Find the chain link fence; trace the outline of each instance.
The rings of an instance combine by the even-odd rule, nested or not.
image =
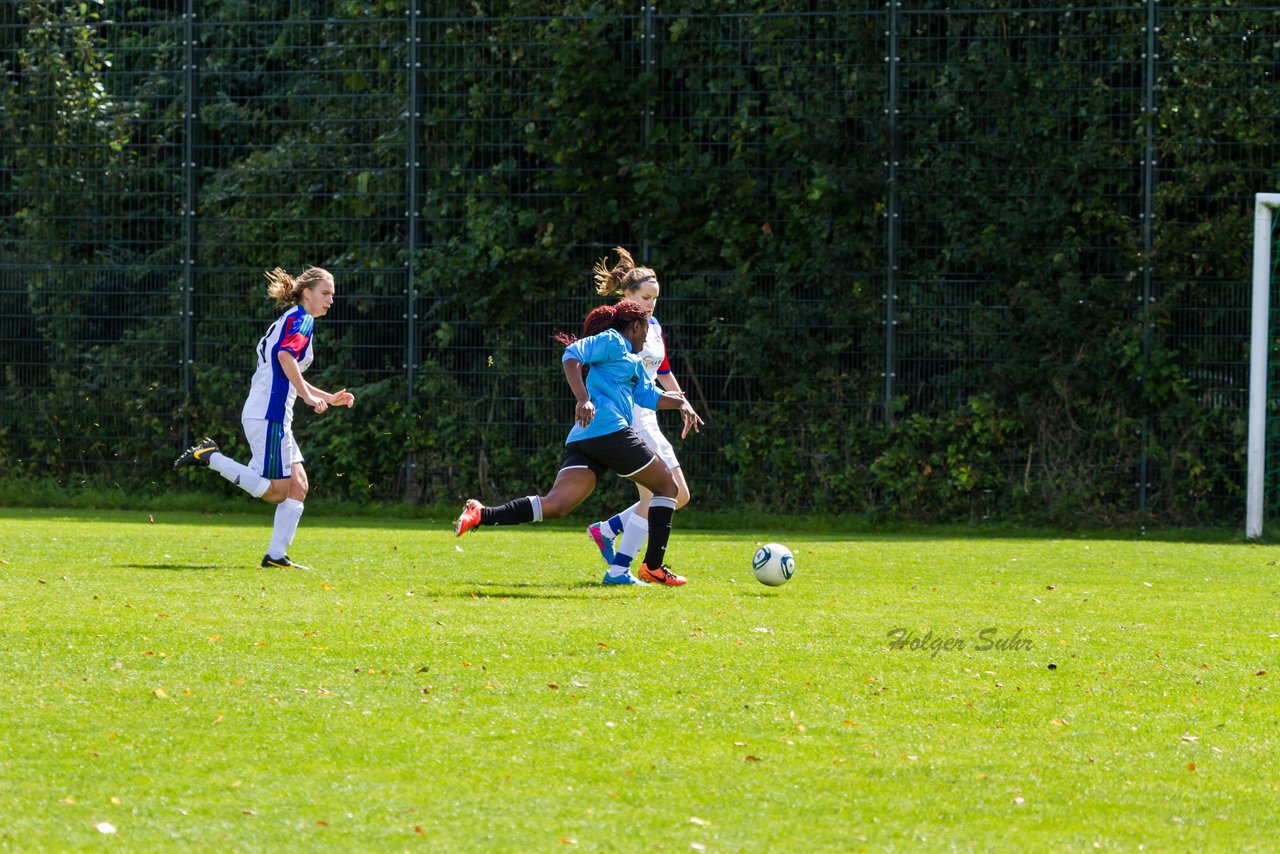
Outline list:
[[[505,498],[553,473],[570,412],[549,334],[576,326],[592,304],[589,266],[617,243],[657,268],[665,287],[660,308],[678,375],[711,424],[705,436],[680,447],[690,482],[714,504],[757,500],[768,475],[742,477],[744,454],[767,470],[771,451],[743,439],[758,409],[788,402],[777,360],[804,359],[832,390],[823,425],[796,418],[770,439],[805,448],[807,475],[782,479],[794,491],[840,463],[822,432],[849,433],[926,414],[967,413],[974,399],[1062,382],[1062,395],[1143,399],[1120,424],[1087,423],[1073,445],[1050,428],[1073,413],[1046,409],[998,463],[1015,485],[1110,465],[1108,506],[1138,512],[1191,495],[1190,519],[1231,520],[1241,504],[1250,198],[1276,182],[1280,16],[1265,6],[1146,2],[1057,5],[971,3],[924,9],[900,3],[593,5],[590,13],[482,15],[479,4],[316,2],[307,9],[193,0],[182,5],[123,2],[41,19],[34,4],[4,3],[0,25],[6,108],[0,169],[0,344],[4,397],[0,436],[6,474],[132,486],[166,482],[155,461],[215,428],[234,444],[254,345],[271,316],[262,271],[325,265],[338,279],[338,305],[317,331],[316,384],[352,387],[367,405],[299,427],[309,463],[350,496],[439,501],[477,490]],[[824,271],[786,277],[710,246],[703,255],[676,247],[680,218],[695,209],[703,227],[744,191],[761,203],[744,241],[768,242],[768,258],[818,252],[789,235],[820,236]],[[555,216],[585,197],[626,199],[665,180],[671,200],[606,222]],[[1162,410],[1163,382],[1189,384],[1215,435],[1190,437],[1182,411]],[[1042,328],[1021,284],[1059,279],[1063,328]],[[489,302],[502,284],[551,256],[560,284]],[[1115,361],[1114,388],[1074,387],[1070,365],[1096,357]],[[1088,350],[1118,325],[1134,328],[1134,349],[1099,355]],[[1045,364],[1007,364],[1010,346],[1043,339]],[[1196,467],[1205,442],[1221,447],[1212,477]],[[614,91],[590,90],[597,69],[611,69]],[[591,163],[561,161],[559,151],[595,152]],[[349,436],[379,435],[375,454]],[[477,273],[458,281],[459,258]]]

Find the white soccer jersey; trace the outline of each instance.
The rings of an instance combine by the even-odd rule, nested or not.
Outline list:
[[[312,335],[315,320],[299,305],[285,312],[271,325],[256,347],[256,367],[251,383],[251,387],[242,411],[242,419],[263,419],[284,424],[287,429],[291,424],[296,391],[281,368],[277,354],[286,349],[296,360],[301,371],[305,372],[313,360]]]
[[[649,448],[662,458],[670,468],[680,467],[673,448],[660,429],[656,410],[636,405],[633,411],[632,427]],[[649,378],[654,384],[657,391],[662,392],[663,388],[657,384],[656,376],[671,373],[661,326],[657,320],[651,316],[645,343],[639,354]]]
[[[656,384],[658,374],[669,374],[671,370],[667,357],[664,339],[661,326],[657,320],[652,315],[649,319],[647,335],[644,345],[639,354],[643,360],[644,366],[650,380]]]

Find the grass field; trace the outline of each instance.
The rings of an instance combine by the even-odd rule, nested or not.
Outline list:
[[[602,851],[1273,850],[1280,833],[1280,573],[1275,546],[1090,537],[982,537],[960,533],[828,534],[791,530],[676,530],[668,559],[692,580],[685,589],[612,590],[597,585],[604,566],[579,526],[488,529],[455,541],[443,516],[427,522],[305,518],[292,554],[314,571],[258,570],[270,511],[239,516],[0,509],[0,847],[17,850],[81,849]],[[781,589],[761,587],[748,572],[754,545],[767,539],[787,543],[797,555],[797,577]]]

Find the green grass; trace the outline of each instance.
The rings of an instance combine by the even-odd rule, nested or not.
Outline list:
[[[1097,850],[1268,850],[1280,836],[1279,582],[1275,549],[1204,537],[1197,543],[1092,537],[970,537],[944,533],[676,529],[669,559],[693,580],[685,589],[608,590],[597,585],[603,567],[578,525],[488,529],[455,541],[445,519],[382,522],[336,518],[304,520],[293,556],[318,568],[310,572],[259,570],[270,511],[245,515],[144,512],[0,510],[0,847],[24,850],[122,848],[547,851]],[[778,590],[757,585],[748,570],[756,541],[784,541],[797,553],[797,577]],[[960,649],[889,649],[890,631],[965,641]],[[1032,642],[1031,649],[977,649],[984,628]]]

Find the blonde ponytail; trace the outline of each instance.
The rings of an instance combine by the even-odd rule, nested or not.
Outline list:
[[[610,269],[607,256],[599,260],[593,268],[593,277],[598,295],[605,296],[621,296],[636,289],[639,284],[649,278],[656,278],[656,274],[648,267],[637,267],[633,258],[627,250],[621,247],[615,247],[614,251],[619,257],[618,263]]]
[[[267,292],[269,297],[274,300],[279,308],[299,304],[303,291],[316,285],[323,281],[332,281],[332,275],[322,268],[308,267],[302,274],[295,278],[282,268],[278,267],[263,274],[269,283]]]

